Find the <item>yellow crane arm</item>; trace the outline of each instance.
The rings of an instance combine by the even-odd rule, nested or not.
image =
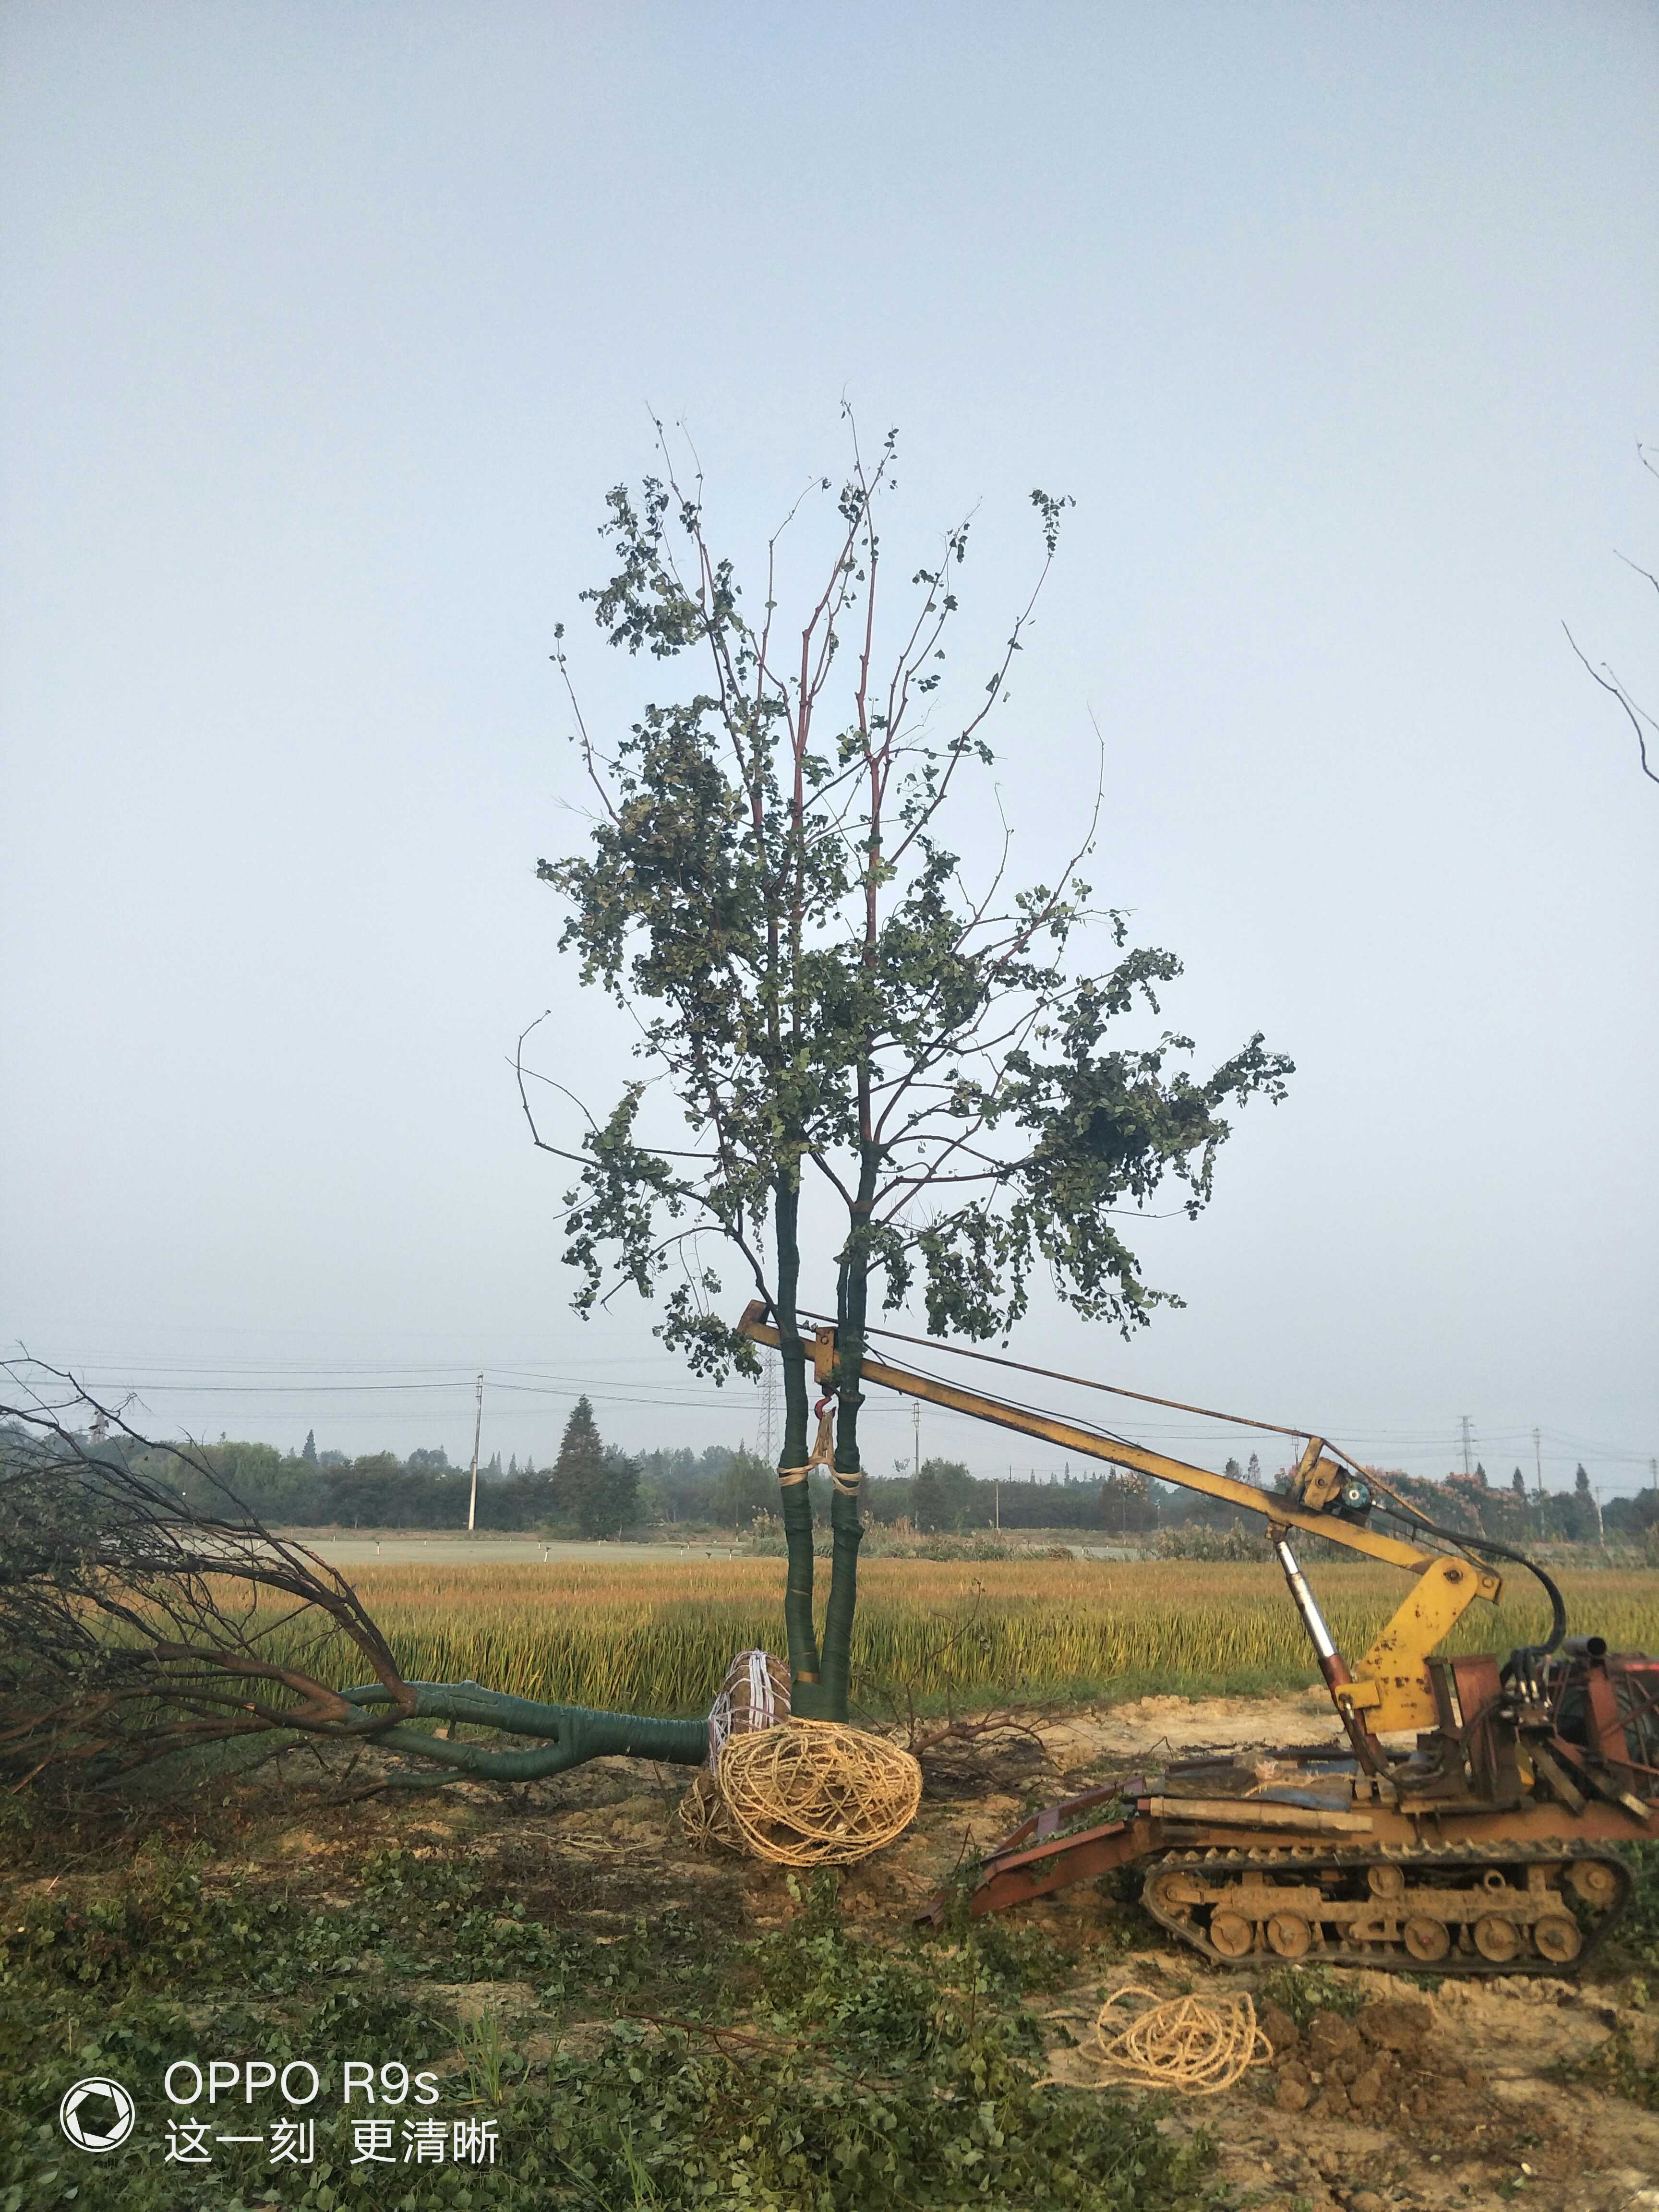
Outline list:
[[[1498,1576],[1468,1557],[1436,1553],[1370,1528],[1334,1510],[1350,1477],[1319,1437],[1310,1438],[1287,1493],[1265,1493],[1252,1486],[1040,1412],[890,1364],[866,1352],[860,1366],[861,1379],[1048,1443],[1073,1455],[1103,1461],[1217,1499],[1267,1521],[1277,1532],[1297,1528],[1419,1577],[1415,1587],[1349,1676],[1339,1654],[1331,1666],[1329,1639],[1281,1535],[1280,1553],[1339,1710],[1352,1728],[1358,1720],[1364,1732],[1434,1727],[1438,1715],[1427,1658],[1477,1596],[1495,1603],[1502,1591]],[[819,1385],[833,1382],[836,1364],[836,1330],[821,1325],[805,1338]],[[776,1348],[781,1340],[763,1303],[754,1301],[738,1324],[741,1334],[757,1343]]]

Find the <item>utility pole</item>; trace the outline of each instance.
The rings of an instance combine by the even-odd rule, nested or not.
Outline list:
[[[1464,1474],[1468,1476],[1472,1474],[1471,1440],[1472,1429],[1471,1418],[1466,1413],[1460,1417],[1462,1434],[1462,1446]]]
[[[913,1401],[914,1474],[918,1480],[921,1468],[920,1455],[920,1400]]]
[[[483,1376],[481,1371],[477,1376],[476,1395],[475,1437],[471,1474],[471,1487],[467,1527],[469,1534],[475,1530],[483,1381]]]
[[[1598,1526],[1598,1544],[1605,1549],[1605,1534],[1600,1485],[1595,1485],[1593,1489],[1592,1493],[1596,1512]]]
[[[1538,1536],[1541,1539],[1546,1533],[1545,1492],[1541,1468],[1541,1449],[1540,1427],[1534,1425],[1532,1431],[1534,1451],[1536,1492],[1536,1522]]]

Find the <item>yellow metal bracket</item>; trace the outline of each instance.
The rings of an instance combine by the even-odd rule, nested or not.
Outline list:
[[[1499,1577],[1462,1557],[1440,1557],[1428,1568],[1368,1651],[1355,1664],[1354,1703],[1359,1704],[1358,1692],[1368,1689],[1373,1693],[1364,1698],[1371,1727],[1377,1731],[1434,1728],[1438,1717],[1426,1660],[1477,1597],[1497,1603],[1502,1587]]]
[[[1341,1491],[1344,1473],[1339,1463],[1323,1455],[1326,1443],[1322,1437],[1313,1437],[1308,1442],[1291,1480],[1291,1495],[1306,1511],[1321,1511],[1330,1506]]]

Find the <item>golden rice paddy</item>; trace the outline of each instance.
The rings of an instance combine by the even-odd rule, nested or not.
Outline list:
[[[948,1698],[981,1705],[1017,1698],[1293,1689],[1317,1679],[1310,1650],[1277,1569],[1264,1565],[1036,1559],[965,1564],[885,1559],[863,1565],[853,1650],[854,1702],[872,1709],[896,1697],[933,1706]],[[537,1699],[646,1712],[691,1712],[708,1707],[734,1651],[757,1645],[781,1651],[781,1559],[687,1560],[669,1555],[661,1562],[365,1566],[352,1577],[410,1680],[471,1680]],[[1560,1574],[1573,1632],[1602,1634],[1613,1649],[1659,1650],[1659,1574],[1611,1571]],[[1310,1573],[1340,1648],[1352,1657],[1362,1653],[1407,1593],[1408,1578],[1364,1563],[1316,1566]],[[1545,1632],[1548,1609],[1536,1584],[1517,1569],[1507,1577],[1501,1607],[1475,1606],[1445,1644],[1448,1650],[1507,1650]],[[827,1563],[819,1563],[819,1607],[828,1586]]]

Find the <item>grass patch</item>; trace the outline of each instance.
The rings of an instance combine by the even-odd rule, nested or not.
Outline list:
[[[905,1684],[922,1708],[947,1693],[997,1702],[1018,1682],[1024,1697],[1085,1698],[1142,1691],[1182,1694],[1294,1691],[1313,1679],[1305,1636],[1275,1567],[1249,1563],[1028,1559],[964,1562],[875,1558],[863,1565],[852,1656],[855,1693],[877,1708],[885,1686]],[[775,1561],[670,1559],[656,1561],[359,1567],[356,1584],[411,1680],[470,1680],[534,1698],[666,1715],[707,1709],[733,1651],[754,1646],[781,1650],[781,1576]],[[1576,1626],[1603,1634],[1616,1649],[1659,1648],[1659,1577],[1613,1571],[1563,1576]],[[1337,1562],[1317,1570],[1320,1595],[1340,1649],[1363,1652],[1397,1607],[1407,1584],[1386,1569]],[[1497,1617],[1479,1607],[1447,1638],[1447,1650],[1504,1650],[1541,1634],[1547,1618],[1528,1577],[1516,1574]]]
[[[942,1939],[848,1932],[833,1876],[793,1887],[793,1909],[781,1928],[731,1938],[667,1911],[606,1942],[526,1915],[491,1869],[461,1850],[392,1848],[328,1854],[325,1891],[234,1873],[198,1850],[182,1864],[155,1858],[33,1899],[9,1924],[0,1999],[0,2062],[11,2091],[0,2111],[0,2212],[72,2203],[90,2212],[247,2212],[275,2202],[306,2212],[388,2207],[398,2212],[750,2209],[763,2212],[847,2212],[880,2203],[924,2208],[1075,2207],[1075,2212],[1197,2212],[1211,2201],[1212,2146],[1160,2133],[1156,2103],[1042,2084],[1039,2027],[1024,1997],[1062,1978],[1071,1962],[1040,1933],[995,1926]],[[208,2167],[167,2162],[165,2070],[177,2058],[313,2062],[324,2074],[310,2165],[270,2167],[261,2146],[217,2143]],[[499,2142],[494,2166],[364,2163],[337,2089],[344,2061],[404,2063],[437,2078],[437,2118],[490,2122]],[[72,2079],[111,2074],[136,2096],[141,2124],[129,2146],[100,2159],[67,2147],[54,2122],[58,2100]],[[226,2134],[270,2126],[282,2100],[265,2097],[255,2110],[236,2099],[214,2117]],[[491,1984],[498,1994],[464,2011],[455,1989]]]

